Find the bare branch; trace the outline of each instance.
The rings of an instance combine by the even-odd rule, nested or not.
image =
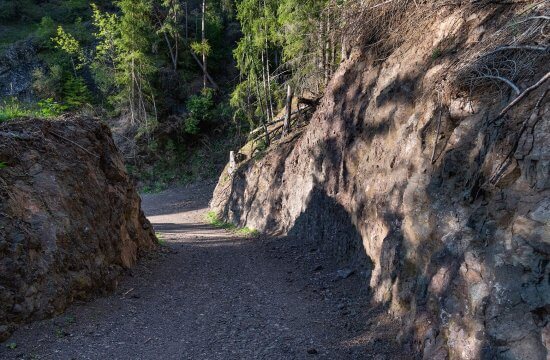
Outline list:
[[[532,46],[528,45],[518,46],[510,45],[508,46],[502,46],[486,54],[485,54],[481,56],[486,57],[502,51],[513,50],[522,50],[537,51],[548,52],[550,49],[550,47],[538,46]]]
[[[550,78],[550,72],[548,72],[536,83],[530,87],[525,90],[518,96],[508,105],[503,109],[500,113],[491,123],[501,118],[514,106],[518,103],[524,98],[531,92],[540,86],[546,81]]]
[[[514,23],[508,26],[509,27],[517,25],[531,20],[540,20],[538,19],[546,20],[550,20],[550,16],[533,16]]]
[[[493,75],[484,74],[479,77],[481,78],[486,78],[498,80],[504,82],[511,87],[518,96],[521,94],[521,91],[518,86],[517,86],[511,81],[503,77],[494,75]]]
[[[521,137],[529,125],[530,121],[538,116],[539,111],[542,101],[545,97],[548,92],[547,88],[540,97],[537,102],[535,106],[531,116],[524,122],[516,138],[512,147],[505,158],[502,162],[498,167],[496,173],[488,180],[492,185],[496,184],[500,178],[504,173],[509,164],[509,160],[512,156],[517,151]],[[534,124],[530,126],[534,127]]]

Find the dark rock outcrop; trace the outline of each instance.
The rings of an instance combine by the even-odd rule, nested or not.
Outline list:
[[[489,33],[506,20],[507,13],[489,10],[472,15],[464,14],[459,8],[455,11],[442,11],[414,42],[399,47],[382,63],[361,51],[356,51],[341,64],[310,124],[301,135],[293,134],[277,143],[263,156],[242,163],[230,174],[224,170],[210,206],[226,219],[236,224],[278,234],[292,234],[310,241],[312,237],[345,258],[360,259],[373,267],[370,283],[375,301],[388,304],[392,315],[402,323],[401,341],[414,349],[414,358],[437,359],[547,359],[550,348],[550,107],[542,86],[497,121],[492,121],[510,99],[468,99],[458,92],[448,91],[440,97],[435,96],[467,50],[482,45],[479,34]],[[433,54],[442,44],[453,50],[435,61]],[[531,81],[536,81],[547,69],[534,71]],[[534,104],[542,98],[538,110]]]
[[[34,70],[41,67],[41,63],[37,55],[37,49],[32,39],[17,42],[10,46],[4,53],[0,55],[0,99],[15,96],[21,99],[29,99],[32,95],[32,75]]]
[[[79,118],[54,120],[22,120],[0,123],[0,239],[0,340],[6,337],[17,323],[44,318],[60,312],[75,299],[84,299],[95,293],[113,289],[122,270],[133,265],[141,253],[155,248],[156,240],[150,224],[140,209],[140,198],[128,176],[109,129],[96,119]]]

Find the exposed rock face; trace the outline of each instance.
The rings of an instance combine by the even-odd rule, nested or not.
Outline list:
[[[458,10],[435,19],[433,25],[417,43],[403,45],[381,64],[357,51],[341,64],[309,126],[302,134],[293,134],[282,140],[262,158],[242,163],[232,176],[224,171],[211,204],[212,208],[234,223],[273,233],[290,233],[310,241],[318,242],[345,258],[372,268],[370,283],[375,301],[388,303],[396,321],[403,321],[402,341],[413,348],[417,357],[428,359],[548,359],[550,346],[550,105],[546,97],[537,112],[533,110],[545,87],[538,89],[500,120],[491,122],[506,103],[470,102],[454,94],[439,100],[432,95],[452,63],[469,44],[466,40],[486,31],[489,24],[484,16],[467,18]],[[449,56],[434,60],[433,51],[444,42],[453,49]],[[512,161],[499,176],[495,176],[510,152]],[[440,134],[436,140],[436,127],[441,116]],[[435,145],[434,164],[431,160]]]
[[[72,300],[85,298],[91,294],[114,288],[123,269],[133,265],[141,252],[155,248],[156,240],[150,224],[141,210],[139,196],[127,175],[124,165],[111,137],[110,130],[96,119],[78,119],[49,121],[41,120],[21,120],[0,124],[0,162],[6,165],[0,169],[0,339],[7,337],[15,324],[29,320],[43,318],[62,311]]]
[[[20,98],[29,98],[32,94],[32,74],[34,69],[40,67],[40,62],[37,56],[36,47],[32,40],[20,41],[14,44],[0,56],[0,99],[4,97],[17,96]]]

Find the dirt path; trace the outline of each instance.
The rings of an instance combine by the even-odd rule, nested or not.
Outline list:
[[[280,359],[393,359],[398,357],[393,342],[395,331],[379,311],[368,310],[364,281],[358,273],[346,278],[337,275],[337,269],[315,249],[305,248],[288,239],[247,239],[203,223],[212,188],[210,184],[170,190],[161,194],[143,196],[144,210],[166,244],[160,254],[143,261],[122,280],[116,292],[92,301],[71,306],[63,316],[23,326],[0,349],[0,359]],[[9,344],[17,344],[15,349],[8,348]]]

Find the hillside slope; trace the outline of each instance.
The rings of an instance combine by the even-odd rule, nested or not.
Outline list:
[[[489,6],[473,8],[469,5],[440,7],[415,26],[423,31],[394,49],[385,60],[363,46],[354,48],[333,77],[323,99],[305,132],[284,137],[264,155],[243,161],[231,175],[224,170],[210,206],[228,221],[272,233],[296,235],[305,241],[318,244],[352,266],[371,269],[370,286],[377,302],[387,303],[403,330],[398,336],[401,342],[414,348],[416,356],[428,359],[547,359],[550,347],[550,105],[548,101],[548,82],[543,82],[502,116],[497,116],[516,96],[504,82],[496,81],[486,86],[463,88],[460,80],[491,51],[500,45],[496,40],[514,17],[531,27],[536,19],[527,20],[548,10],[545,3],[537,7]],[[533,61],[527,75],[517,78],[519,92],[536,83],[549,71],[547,50],[541,61]],[[468,78],[470,83],[487,81],[486,75]],[[528,58],[531,53],[522,52],[513,56]],[[536,38],[546,47],[548,38]]]

